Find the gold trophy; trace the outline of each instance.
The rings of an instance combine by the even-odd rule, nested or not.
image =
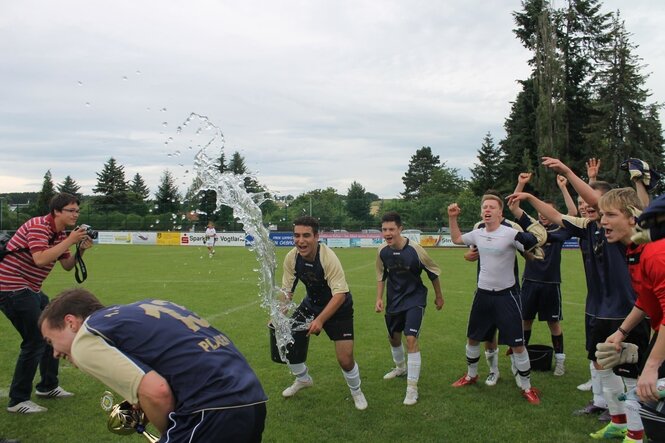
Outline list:
[[[108,430],[119,435],[129,435],[134,433],[138,433],[145,437],[151,443],[157,443],[160,438],[148,432],[145,428],[146,420],[143,411],[133,408],[131,404],[125,401],[114,405],[114,395],[110,392],[106,390],[101,398],[101,408],[110,414],[107,423]]]

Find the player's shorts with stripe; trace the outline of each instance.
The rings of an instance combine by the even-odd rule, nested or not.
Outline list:
[[[353,310],[352,306],[345,308],[341,308],[331,317],[324,323],[323,328],[331,341],[354,340]],[[296,322],[306,322],[316,317],[320,312],[315,311],[301,303],[292,316]]]
[[[266,416],[266,403],[222,409],[210,409],[191,414],[182,414],[175,412],[170,413],[168,417],[168,430],[160,438],[159,443],[174,442],[222,442],[220,441],[255,443],[261,442]]]
[[[522,323],[522,317],[519,294],[516,288],[511,288],[498,291],[490,291],[477,288],[469,317],[467,337],[477,341],[493,341],[495,331],[499,329],[499,343],[513,347],[524,346],[524,341]]]
[[[644,319],[633,329],[624,341],[628,343],[632,343],[638,346],[638,362],[633,364],[623,364],[614,368],[614,372],[618,375],[630,378],[637,378],[646,360],[650,337],[650,327],[648,319]],[[604,319],[596,318],[593,324],[591,340],[592,346],[588,353],[588,359],[596,361],[595,353],[597,344],[605,342],[608,337],[617,331],[618,327],[623,323],[623,319]]]
[[[520,294],[522,309],[523,320],[534,320],[538,313],[538,321],[559,321],[563,320],[560,286],[558,283],[547,283],[528,280],[524,280],[522,286]]]
[[[392,337],[395,332],[402,332],[406,336],[414,336],[418,338],[425,310],[425,307],[421,306],[415,306],[407,310],[395,313],[386,313],[385,320],[389,337]]]

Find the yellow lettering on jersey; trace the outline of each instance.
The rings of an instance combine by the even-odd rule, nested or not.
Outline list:
[[[206,352],[213,351],[223,346],[226,346],[230,344],[230,340],[225,336],[223,334],[219,334],[212,338],[207,338],[198,343],[201,348]]]
[[[146,303],[139,306],[144,309],[146,314],[159,319],[161,313],[168,315],[182,322],[190,329],[195,332],[202,328],[210,327],[209,322],[204,319],[192,315],[184,316],[177,312],[160,304],[148,304]]]

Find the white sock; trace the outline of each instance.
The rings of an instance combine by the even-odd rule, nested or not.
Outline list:
[[[590,371],[592,384],[593,402],[595,406],[603,408],[607,408],[607,403],[604,396],[603,397],[602,381],[598,374],[598,371],[595,367],[593,361],[590,361]]]
[[[467,343],[466,348],[466,354],[468,370],[467,371],[467,375],[472,378],[478,376],[478,363],[480,356],[480,344],[475,345],[471,345]]]
[[[356,362],[354,362],[354,367],[349,371],[342,370],[344,376],[347,384],[351,391],[356,391],[360,389],[361,382],[359,374],[359,368]]]
[[[621,377],[617,376],[611,369],[602,369],[597,371],[602,383],[604,397],[611,415],[625,414],[625,407],[624,402],[617,399],[619,395],[624,392],[624,386]]]
[[[407,381],[414,382],[418,383],[421,366],[421,352],[416,352],[414,353],[408,353],[407,366]]]
[[[529,356],[526,348],[520,353],[518,353],[513,350],[514,361],[520,378],[521,386],[523,390],[527,390],[531,388],[530,379],[530,372],[531,370]]]
[[[291,372],[296,377],[297,381],[306,382],[312,380],[308,373],[308,369],[305,363],[299,363],[297,364],[287,364]]]
[[[498,365],[498,348],[497,348],[493,350],[487,350],[485,351],[485,355],[489,369],[490,374],[491,373],[495,373],[495,374],[499,372]]]
[[[396,366],[396,367],[403,368],[405,367],[405,356],[404,349],[402,345],[398,345],[400,346],[394,347],[391,346],[391,351],[393,360]]]

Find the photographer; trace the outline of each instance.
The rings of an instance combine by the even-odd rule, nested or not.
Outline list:
[[[36,385],[36,396],[46,398],[60,398],[73,396],[58,385],[58,360],[53,357],[53,352],[43,339],[37,323],[41,313],[50,300],[41,290],[42,284],[58,260],[67,272],[76,266],[75,256],[68,251],[72,245],[79,245],[80,254],[92,246],[87,227],[76,228],[68,236],[65,228],[76,226],[79,215],[79,201],[76,196],[62,192],[53,197],[49,205],[50,211],[48,215],[30,219],[18,229],[7,245],[7,251],[15,251],[5,256],[0,263],[0,309],[11,322],[22,338],[21,348],[17,361],[9,393],[8,411],[22,414],[45,412],[47,409],[30,401],[33,381],[39,364],[41,381]]]

